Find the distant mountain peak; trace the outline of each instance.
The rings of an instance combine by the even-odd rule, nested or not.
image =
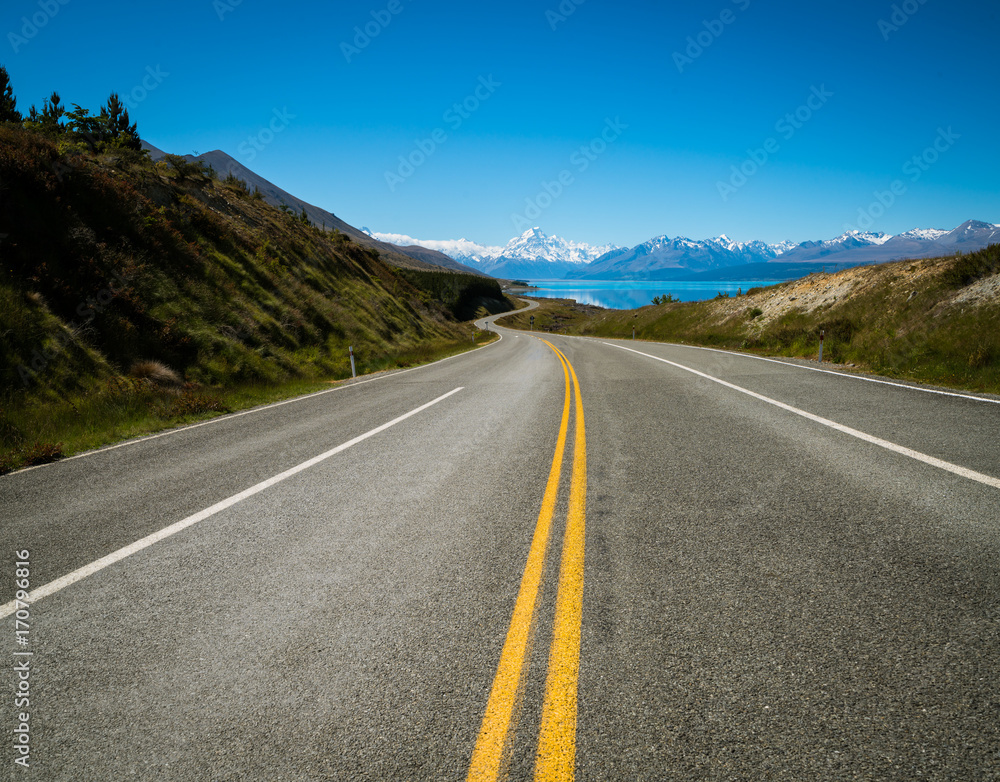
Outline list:
[[[996,225],[982,221],[969,219],[955,230],[961,229],[966,232],[980,230],[988,230],[993,228],[1000,227]]]
[[[880,245],[892,238],[892,236],[881,232],[864,232],[857,230],[848,230],[843,234],[831,240],[829,240],[824,244],[832,244],[845,242],[851,240],[864,244],[871,244]]]
[[[405,246],[414,244],[437,250],[464,264],[468,264],[485,273],[500,277],[540,279],[558,277],[575,268],[588,264],[617,247],[611,244],[596,247],[583,243],[569,241],[560,237],[548,235],[537,225],[508,241],[503,247],[481,245],[465,239],[457,240],[421,240],[400,234],[374,233],[370,235],[380,240]]]
[[[778,243],[772,244],[768,244],[768,247],[775,252],[776,256],[788,251],[797,246],[797,244],[789,240],[785,240]]]
[[[514,239],[510,240],[493,261],[498,264],[508,261],[540,263],[579,265],[589,263],[613,248],[613,245],[595,247],[582,243],[573,242],[560,237],[547,235],[540,227],[532,227]]]
[[[923,229],[915,228],[897,235],[893,238],[920,239],[935,240],[949,233],[949,231],[940,229]]]

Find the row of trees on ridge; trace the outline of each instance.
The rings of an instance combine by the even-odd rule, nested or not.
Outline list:
[[[83,142],[94,151],[112,147],[141,150],[141,143],[136,123],[130,121],[128,110],[116,92],[112,92],[98,115],[91,115],[88,110],[75,103],[72,110],[68,110],[58,93],[54,91],[44,104],[40,113],[33,104],[25,118],[17,108],[17,103],[7,70],[0,65],[0,122],[14,123],[52,135],[68,134],[73,140]]]

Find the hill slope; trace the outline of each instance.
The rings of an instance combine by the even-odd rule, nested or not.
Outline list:
[[[63,430],[79,418],[81,426],[113,409],[132,416],[145,406],[161,425],[181,415],[214,409],[213,394],[237,387],[280,383],[299,378],[342,378],[350,375],[348,346],[353,346],[361,372],[415,360],[469,344],[469,327],[453,313],[472,302],[500,312],[506,306],[496,281],[439,270],[411,280],[403,275],[417,273],[386,265],[375,249],[362,246],[345,234],[325,232],[252,196],[243,184],[209,179],[198,166],[153,164],[144,154],[121,149],[97,156],[16,127],[0,126],[0,178],[9,197],[0,198],[0,258],[0,451],[63,438]]]
[[[377,240],[325,210],[298,198],[257,174],[223,151],[215,150],[195,157],[190,155],[182,156],[187,162],[201,163],[212,168],[224,179],[230,175],[246,183],[250,190],[258,189],[266,202],[275,207],[285,204],[299,215],[303,210],[312,223],[328,230],[337,230],[347,235],[363,246],[376,248],[385,261],[396,266],[426,270],[432,270],[437,267],[479,275],[479,271],[458,262],[444,254],[420,247],[415,251]],[[160,160],[167,153],[144,141],[142,146],[149,151],[152,161]]]

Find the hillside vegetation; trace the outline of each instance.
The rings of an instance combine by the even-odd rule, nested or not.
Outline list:
[[[1000,393],[1000,244],[976,252],[945,258],[897,262],[853,268],[833,274],[814,274],[797,281],[749,291],[743,295],[698,302],[662,301],[671,298],[667,289],[657,304],[630,311],[612,311],[563,301],[539,300],[541,308],[534,311],[536,330],[604,337],[631,337],[634,326],[636,339],[694,344],[779,356],[817,358],[820,333],[824,332],[824,361],[839,362],[886,375],[978,391]],[[529,329],[528,313],[505,318],[505,325]]]
[[[1,471],[234,406],[236,390],[250,401],[268,396],[251,391],[299,381],[326,381],[350,376],[348,346],[353,346],[359,372],[406,365],[473,346],[471,324],[460,322],[480,309],[498,311],[510,308],[496,282],[451,272],[407,274],[382,262],[376,250],[359,246],[343,233],[327,233],[294,213],[272,208],[234,177],[220,182],[210,171],[177,158],[155,164],[141,151],[118,145],[87,145],[64,133],[44,133],[9,122],[0,126],[0,461]]]

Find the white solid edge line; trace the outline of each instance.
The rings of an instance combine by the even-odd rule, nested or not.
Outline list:
[[[665,342],[649,342],[652,344],[720,353],[725,355],[774,363],[791,368],[806,370],[832,375],[840,378],[856,380],[886,385],[920,392],[960,398],[985,403],[1000,404],[1000,399],[995,399],[956,392],[951,392],[869,377],[852,373],[807,366],[778,359],[764,357],[737,351],[717,349],[688,344]],[[559,334],[553,336],[571,339],[577,339],[600,342],[606,345],[617,347],[621,346],[603,341],[603,338],[577,335],[567,335]]]
[[[1000,404],[1000,399],[994,399],[955,392],[951,392],[868,377],[861,375],[802,365],[786,361],[733,351],[729,351],[693,345],[683,345],[675,343],[659,343],[671,346],[713,352],[774,363],[785,366],[832,375],[838,377],[892,386],[921,392],[966,399],[981,402]]]
[[[59,591],[152,545],[202,521],[315,465],[425,410],[451,396],[465,387],[459,387],[425,404],[321,454],[171,525],[29,592],[28,602],[32,604]],[[16,612],[16,601],[12,601],[0,607],[0,620]]]
[[[48,463],[24,468],[0,477],[0,479],[30,471],[53,466],[77,459],[83,458],[173,435],[221,422],[291,404],[334,392],[341,391],[372,382],[427,368],[452,359],[470,355],[480,350],[488,348],[502,341],[503,335],[498,332],[499,340],[474,349],[419,366],[379,375],[363,380],[277,402],[271,403],[235,413],[224,415],[202,422],[185,426],[88,451]]]
[[[613,343],[602,343],[614,347],[662,362],[770,404],[851,436],[971,480],[1000,489],[1000,479],[919,452],[832,421],[749,390],[683,365],[662,358]]]

